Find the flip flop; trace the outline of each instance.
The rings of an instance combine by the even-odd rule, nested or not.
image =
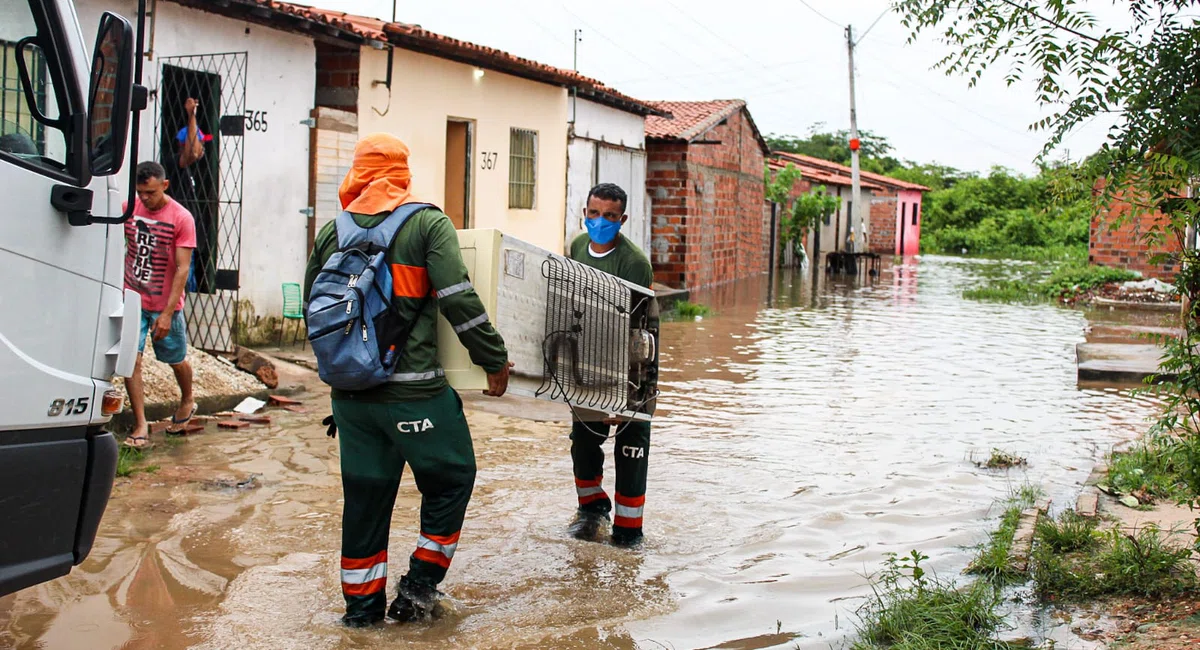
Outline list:
[[[137,450],[146,450],[152,447],[150,440],[149,435],[142,435],[140,436],[127,436],[123,442],[124,446]],[[136,444],[136,441],[145,441],[145,444]]]
[[[195,415],[198,409],[198,405],[194,404],[192,409],[188,416],[182,420],[178,419],[174,416],[171,417],[171,421],[172,425],[167,428],[165,433],[169,435],[186,435],[186,426],[181,426],[187,424]]]

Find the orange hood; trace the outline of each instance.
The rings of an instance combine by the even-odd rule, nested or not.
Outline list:
[[[417,201],[410,192],[411,172],[408,164],[409,148],[399,139],[387,133],[375,133],[365,137],[356,145],[352,167],[340,187],[339,196],[343,209],[353,213],[370,215],[389,212],[404,204]]]

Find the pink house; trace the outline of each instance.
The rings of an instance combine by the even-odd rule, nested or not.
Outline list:
[[[875,253],[909,256],[920,254],[921,205],[923,193],[930,190],[925,186],[862,170],[861,179],[864,200],[870,203],[865,217],[868,231],[868,250]],[[824,179],[824,175],[835,176],[848,186],[852,168],[811,156],[782,152],[774,152],[774,160],[781,166],[787,163],[795,164],[808,178]],[[831,184],[841,184],[836,181]]]

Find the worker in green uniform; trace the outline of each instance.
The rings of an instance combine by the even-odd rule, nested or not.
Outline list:
[[[575,419],[572,424],[571,451],[578,504],[577,516],[568,529],[571,535],[579,539],[595,540],[612,512],[612,542],[619,546],[635,546],[643,540],[643,520],[650,438],[650,422],[582,421]],[[588,196],[585,215],[586,233],[579,235],[570,245],[569,255],[574,260],[643,287],[652,288],[653,272],[648,258],[635,244],[620,234],[620,228],[627,220],[627,193],[615,184],[605,183],[592,188]],[[603,444],[613,433],[616,427],[613,453],[615,464],[615,508],[602,486],[604,459]]]
[[[437,311],[451,323],[474,363],[488,372],[489,395],[500,397],[506,392],[510,365],[504,342],[491,323],[467,276],[454,226],[444,212],[432,207],[414,213],[393,242],[387,259],[393,278],[392,310],[403,323],[414,323],[390,382],[364,391],[332,391],[333,418],[339,435],[344,505],[340,580],[347,609],[342,621],[349,627],[365,627],[388,617],[399,621],[426,620],[435,613],[438,597],[437,586],[443,579],[455,553],[477,470],[472,443],[459,395],[448,386],[437,358]],[[362,229],[378,225],[400,205],[415,201],[408,189],[411,181],[407,147],[395,136],[374,133],[357,144],[352,167],[339,191],[342,206]],[[422,498],[418,541],[390,607],[386,601],[387,553],[391,517],[404,465],[409,464]],[[316,277],[339,244],[334,221],[319,231],[306,271],[304,296],[307,303]]]

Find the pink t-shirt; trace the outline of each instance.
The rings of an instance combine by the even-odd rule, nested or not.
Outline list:
[[[127,248],[125,264],[125,287],[136,291],[142,296],[142,307],[144,311],[158,312],[167,311],[167,302],[176,272],[176,248],[196,248],[195,220],[190,212],[173,199],[167,196],[167,205],[156,211],[149,210],[140,199],[136,200],[133,216],[125,225]],[[183,309],[184,299],[182,294],[172,311]]]

